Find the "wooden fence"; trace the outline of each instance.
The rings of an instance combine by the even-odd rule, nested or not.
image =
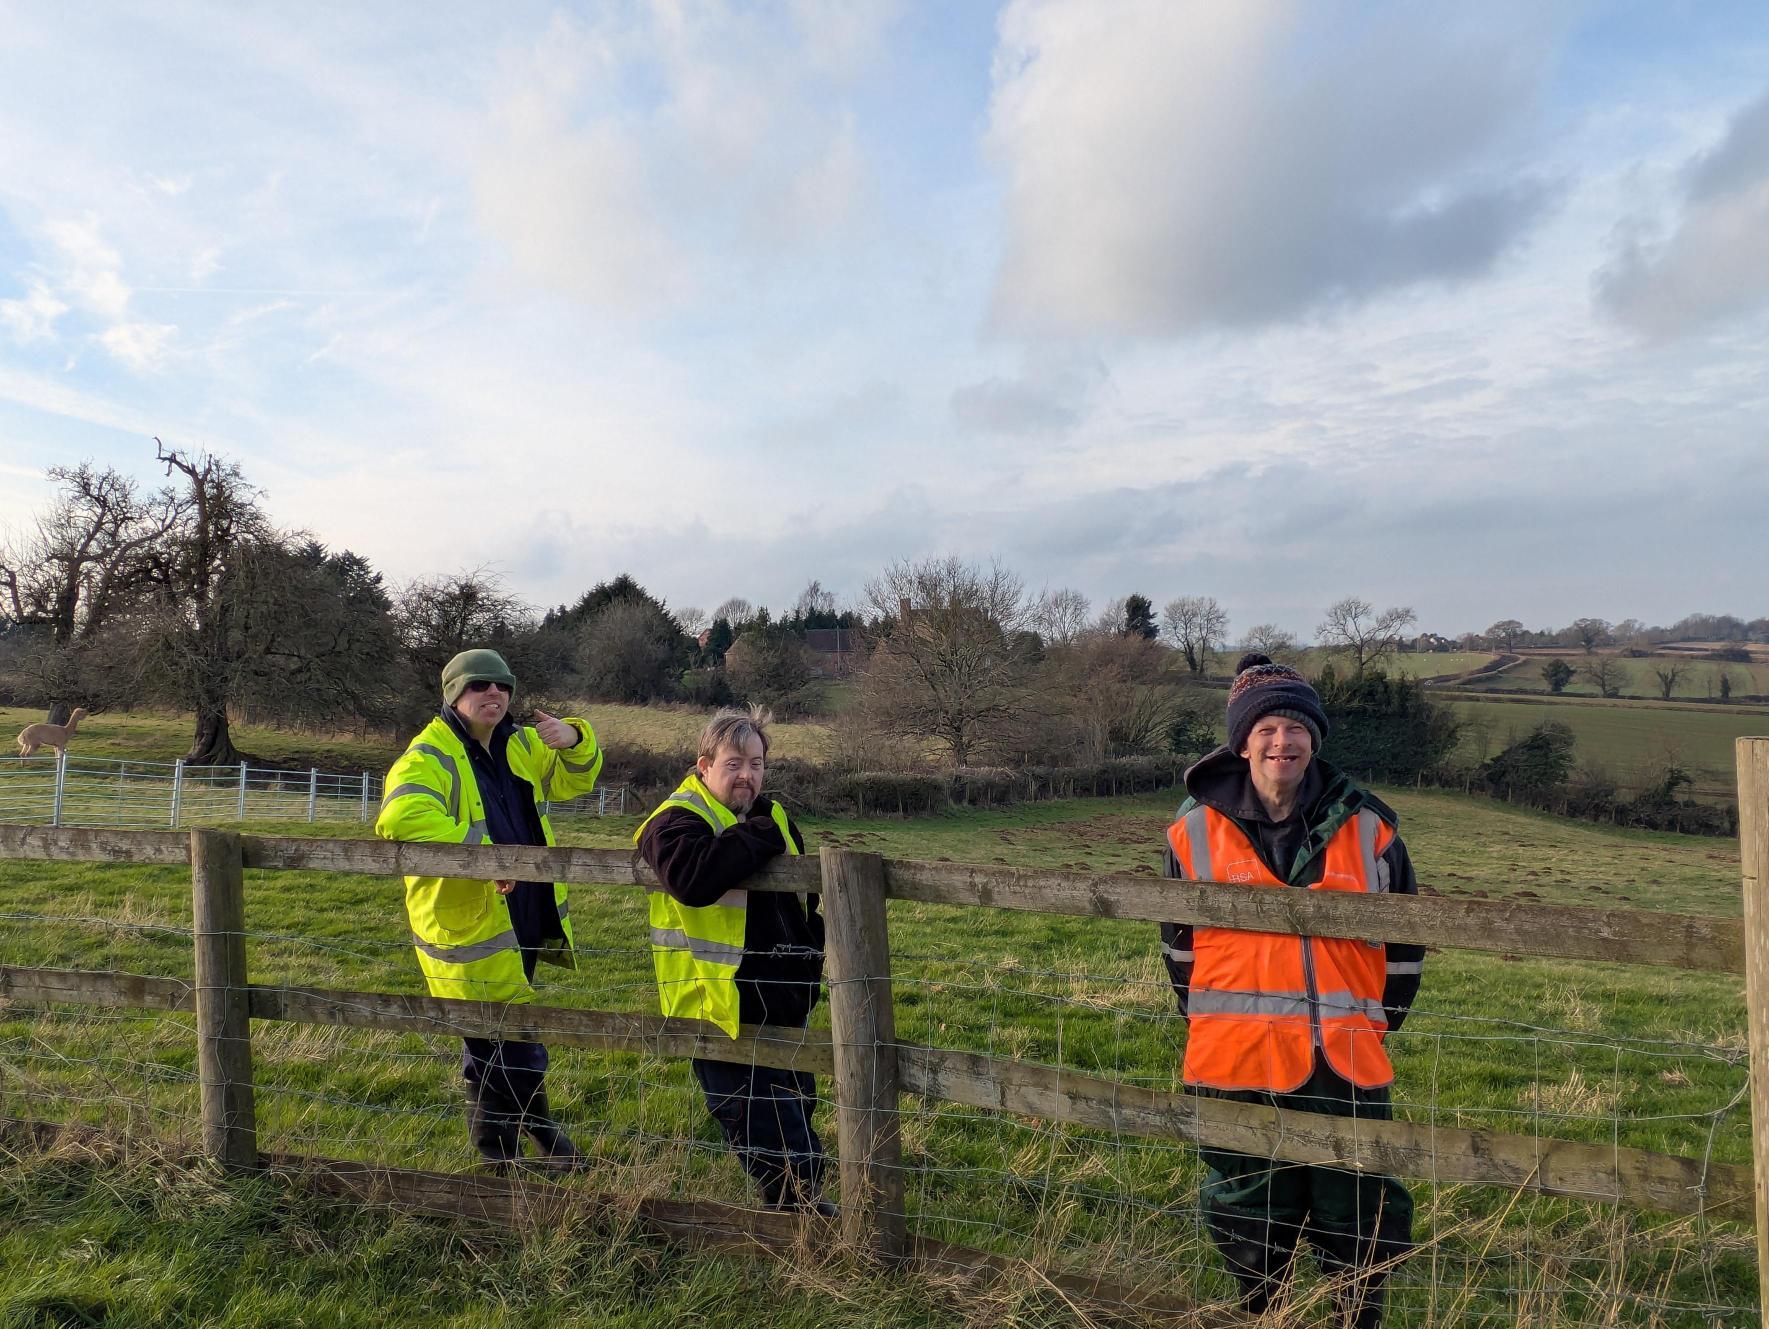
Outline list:
[[[426,844],[252,836],[207,829],[181,833],[0,825],[0,858],[190,866],[196,980],[0,965],[0,997],[59,1004],[195,1012],[198,1040],[204,1152],[227,1167],[251,1168],[280,1160],[259,1151],[253,1103],[252,1020],[502,1038],[536,1037],[571,1046],[746,1061],[831,1075],[837,1120],[842,1240],[859,1250],[895,1260],[924,1244],[907,1231],[898,1123],[900,1093],[1155,1139],[1431,1180],[1482,1184],[1756,1224],[1761,1292],[1769,1295],[1769,737],[1738,740],[1744,921],[1630,910],[1603,910],[1483,900],[1258,890],[1228,884],[1157,881],[1145,877],[894,860],[829,847],[816,859],[779,859],[749,884],[753,890],[822,891],[827,913],[831,1030],[746,1027],[735,1042],[700,1022],[637,1014],[253,984],[247,971],[244,869],[647,884],[649,872],[626,851]],[[1477,951],[1744,973],[1748,984],[1754,1168],[1608,1145],[1404,1121],[1384,1122],[1289,1112],[1160,1090],[1014,1059],[900,1043],[894,1034],[887,899],[1425,944]],[[415,1172],[406,1184],[432,1196],[452,1183]],[[484,1197],[485,1181],[461,1178],[457,1191]]]

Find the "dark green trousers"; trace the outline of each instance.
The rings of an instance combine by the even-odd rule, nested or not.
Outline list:
[[[1262,1311],[1282,1296],[1301,1242],[1306,1237],[1325,1273],[1344,1279],[1336,1298],[1343,1324],[1365,1329],[1379,1324],[1387,1269],[1379,1268],[1410,1250],[1413,1206],[1409,1192],[1396,1178],[1207,1149],[1199,1152],[1209,1171],[1200,1198],[1207,1229],[1241,1287],[1243,1305],[1252,1312]],[[1282,1094],[1198,1089],[1203,1095],[1279,1108],[1377,1120],[1393,1119],[1389,1089],[1359,1089],[1319,1063],[1308,1081],[1293,1092]]]

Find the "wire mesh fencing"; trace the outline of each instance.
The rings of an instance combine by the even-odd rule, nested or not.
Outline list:
[[[0,823],[145,829],[255,821],[302,822],[371,821],[378,811],[383,778],[367,772],[347,773],[255,767],[247,763],[219,767],[56,754],[28,757],[0,756]]]
[[[1726,1325],[1756,1323],[1754,1238],[1742,1222],[1623,1203],[1601,1185],[1473,1182],[1461,1131],[1535,1142],[1545,1163],[1565,1140],[1621,1162],[1637,1150],[1695,1160],[1697,1177],[1750,1163],[1749,1066],[1735,976],[1444,951],[1429,958],[1421,998],[1389,1042],[1395,1115],[1447,1149],[1400,1172],[1416,1206],[1412,1250],[1389,1277],[1389,1325]],[[1236,1289],[1211,1236],[1206,1102],[1180,1091],[1187,1029],[1160,963],[1154,924],[897,901],[890,906],[892,1007],[907,1091],[895,1099],[904,1217],[937,1268],[944,1244],[1050,1270],[1084,1271],[1129,1295],[1152,1289],[1203,1308],[1232,1306]],[[395,881],[373,874],[246,870],[247,969],[266,997],[250,1039],[258,1144],[264,1152],[459,1172],[477,1161],[466,1123],[461,1017],[424,997]],[[0,917],[0,965],[108,972],[139,980],[138,995],[168,994],[161,1010],[94,1009],[14,993],[0,1008],[0,1113],[194,1140],[200,1111],[195,1025],[179,994],[195,988],[188,868],[70,863],[34,865],[30,881],[11,881]],[[585,1156],[585,1174],[562,1187],[762,1207],[714,1122],[684,1053],[767,1066],[809,1047],[815,1069],[813,1122],[832,1152],[838,1136],[827,1002],[804,1034],[785,1029],[736,1043],[709,1032],[696,1043],[622,1035],[657,1022],[643,893],[629,884],[571,887],[576,968],[538,967],[538,1003],[507,1008],[499,1033],[548,1045],[550,1107]],[[1333,1284],[1304,1239],[1294,1274],[1294,1323],[1320,1322],[1332,1305]],[[990,1107],[925,1070],[961,1054],[968,1074],[1036,1088]],[[1064,1104],[1106,1096],[1125,1108],[1117,1126],[1075,1119]],[[1169,1095],[1171,1131],[1135,1114],[1139,1095]],[[1284,1118],[1301,1135],[1308,1113]]]

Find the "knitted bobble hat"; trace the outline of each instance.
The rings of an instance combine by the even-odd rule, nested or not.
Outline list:
[[[1316,753],[1331,728],[1317,692],[1296,669],[1276,663],[1262,653],[1250,652],[1239,661],[1227,704],[1228,749],[1237,754],[1245,747],[1251,730],[1262,717],[1273,713],[1297,720],[1309,729]]]

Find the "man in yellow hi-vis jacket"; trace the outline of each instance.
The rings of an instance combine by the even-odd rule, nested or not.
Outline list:
[[[389,840],[469,844],[553,845],[556,841],[546,812],[550,802],[588,793],[604,760],[590,725],[579,718],[558,719],[536,710],[534,725],[517,725],[510,713],[516,680],[499,653],[483,649],[461,652],[443,669],[443,707],[389,770],[376,833]],[[537,960],[575,968],[566,888],[563,884],[409,876],[405,880],[407,913],[417,957],[433,997],[503,1002],[531,1002]],[[552,1118],[544,1084],[548,1051],[537,1042],[467,1038],[464,1059],[470,1138],[489,1167],[503,1172],[518,1158],[525,1131],[551,1167],[575,1167],[582,1161],[577,1149]]]
[[[745,888],[753,874],[777,856],[803,854],[804,840],[779,803],[763,796],[768,715],[764,710],[724,710],[701,733],[697,766],[641,826],[634,839],[661,883],[648,894],[651,947],[663,1014],[709,1021],[734,1039],[742,1023],[803,1027],[818,997],[825,934],[816,896]],[[691,1063],[712,1114],[771,1209],[831,1211],[820,1199],[826,1157],[811,1120],[816,1088],[810,1073],[697,1057]]]

